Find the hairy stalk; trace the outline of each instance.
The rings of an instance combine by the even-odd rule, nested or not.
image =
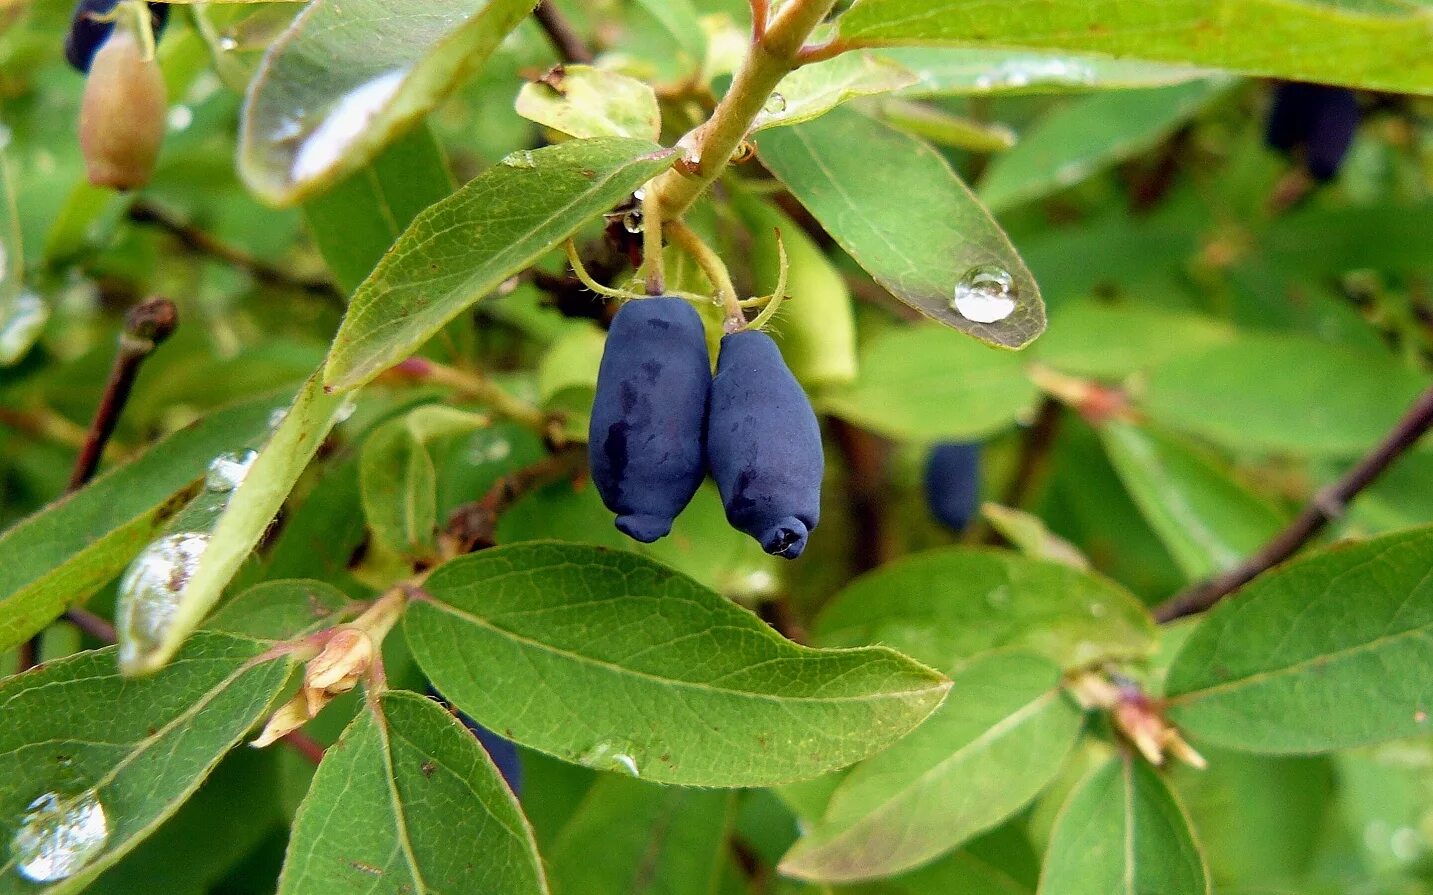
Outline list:
[[[706,244],[695,231],[680,220],[669,220],[666,225],[667,232],[681,249],[691,256],[711,282],[726,312],[725,332],[732,333],[746,324],[741,301],[735,289],[729,272],[717,253]]]
[[[643,268],[645,272],[645,287],[648,295],[661,295],[665,290],[665,274],[662,254],[663,238],[661,208],[653,189],[648,189],[643,195],[642,206],[643,224]]]
[[[678,145],[689,149],[688,162],[684,169],[674,169],[657,178],[653,183],[665,221],[679,218],[721,173],[745,138],[757,116],[781,79],[803,63],[802,52],[806,40],[834,6],[836,0],[790,0],[763,30],[756,28],[747,56],[730,89],[718,105],[709,120],[682,138]]]
[[[413,357],[394,368],[406,377],[445,386],[475,399],[487,405],[497,414],[533,429],[543,435],[547,435],[552,420],[541,409],[513,395],[480,373],[462,370],[423,358]]]

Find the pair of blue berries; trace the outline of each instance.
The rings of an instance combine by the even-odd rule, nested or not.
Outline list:
[[[593,481],[606,506],[617,514],[616,527],[634,539],[648,544],[669,533],[676,516],[687,506],[709,469],[716,482],[730,525],[756,539],[768,553],[791,559],[800,555],[818,522],[824,461],[819,425],[810,403],[770,336],[758,330],[743,330],[723,337],[713,377],[702,321],[696,311],[682,298],[660,296],[628,301],[614,317],[600,367],[589,432],[589,462]]]

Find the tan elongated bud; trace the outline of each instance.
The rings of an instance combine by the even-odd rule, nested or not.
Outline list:
[[[149,181],[162,144],[166,125],[167,92],[157,61],[146,58],[141,42],[131,27],[121,23],[96,54],[86,81],[79,121],[79,138],[86,164],[88,178],[92,184],[124,190],[140,187]]]

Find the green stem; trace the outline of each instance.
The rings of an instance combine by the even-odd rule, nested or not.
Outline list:
[[[667,221],[666,228],[673,241],[697,263],[716,291],[726,312],[725,332],[734,332],[746,324],[742,305],[734,286],[728,269],[717,253],[702,240],[698,234],[682,221],[674,219]]]
[[[802,64],[801,51],[808,37],[832,9],[836,0],[791,0],[753,40],[742,68],[709,120],[682,138],[678,145],[689,148],[690,155],[685,169],[672,169],[657,179],[652,186],[659,200],[663,219],[673,221],[681,216],[722,172],[743,140],[780,80]]]

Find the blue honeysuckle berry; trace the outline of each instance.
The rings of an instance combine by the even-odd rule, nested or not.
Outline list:
[[[1330,181],[1336,176],[1352,144],[1361,120],[1361,112],[1356,94],[1347,88],[1297,82],[1286,82],[1276,86],[1266,131],[1266,144],[1285,155],[1301,155],[1305,167],[1313,178],[1321,182]]]
[[[589,429],[589,462],[592,479],[606,506],[617,514],[616,528],[638,541],[648,544],[669,533],[676,516],[687,506],[703,479],[706,465],[704,432],[711,382],[710,362],[701,318],[684,299],[661,296],[628,301],[614,316],[601,361]]]
[[[943,442],[934,446],[927,460],[924,476],[926,498],[932,513],[941,523],[957,532],[963,531],[977,514],[980,503],[980,462],[981,446],[977,443]]]
[[[775,342],[764,332],[749,329],[723,337],[714,381],[707,430],[708,459],[731,525],[755,538],[768,553],[791,559],[803,553],[809,534],[819,523],[821,486],[824,470],[824,456],[819,425],[809,399],[788,368]]]
[[[481,725],[465,714],[456,709],[430,684],[427,688],[428,695],[440,703],[462,723],[475,737],[485,750],[512,792],[520,797],[522,791],[523,776],[521,760],[516,744]]]
[[[114,21],[98,21],[90,16],[110,14],[119,0],[80,0],[75,8],[65,42],[65,56],[70,65],[82,73],[88,73],[97,52],[112,34],[115,26]],[[156,40],[161,36],[169,17],[169,4],[160,2],[152,2],[148,4],[150,10],[152,27]]]

